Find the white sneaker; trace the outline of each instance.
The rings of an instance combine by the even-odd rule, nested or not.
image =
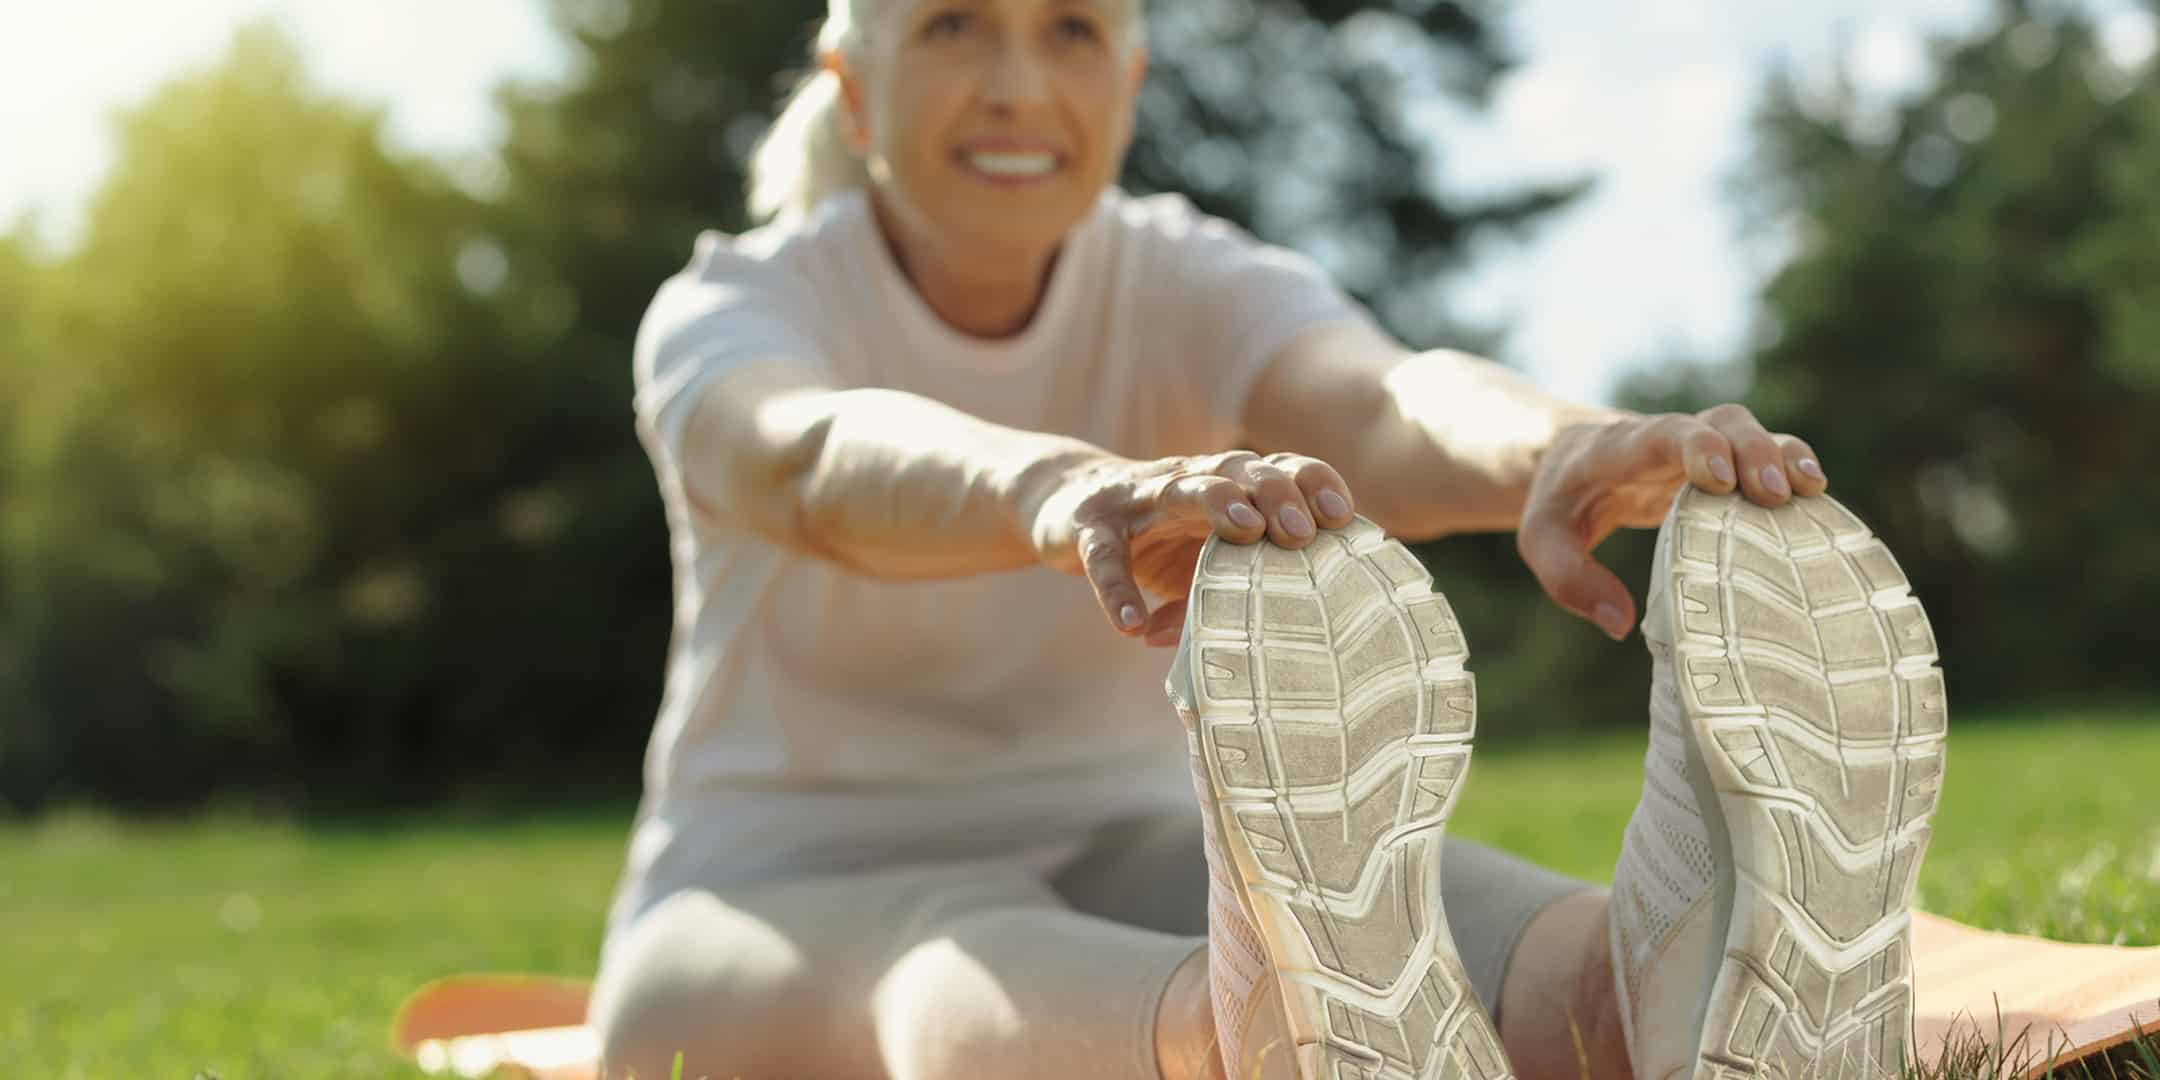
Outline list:
[[[1643,796],[1626,833],[1612,891],[1612,951],[1629,1048],[1637,1080],[1743,1077],[1873,1077],[1898,1074],[1907,1062],[1912,1025],[1910,902],[1941,785],[1946,714],[1944,686],[1928,621],[1891,554],[1854,516],[1828,497],[1802,498],[1775,510],[1690,488],[1680,494],[1659,535],[1642,633],[1654,658],[1650,740]]]
[[[1418,561],[1361,518],[1347,529],[1324,531],[1303,551],[1209,540],[1202,554],[1180,647],[1166,687],[1188,728],[1212,871],[1210,962],[1218,1033],[1229,1077],[1244,1080],[1266,1049],[1244,1045],[1259,1010],[1277,993],[1297,1074],[1310,1080],[1498,1080],[1509,1075],[1498,1037],[1457,956],[1439,896],[1442,833],[1468,765],[1476,704],[1464,641],[1452,612]]]

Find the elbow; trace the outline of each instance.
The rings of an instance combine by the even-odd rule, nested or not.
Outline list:
[[[797,551],[813,550],[817,534],[819,475],[834,428],[833,410],[816,394],[778,394],[750,405],[724,394],[709,394],[694,413],[685,438],[683,480],[686,498],[697,515],[726,529],[748,531],[778,546]]]
[[[733,479],[749,527],[773,543],[794,551],[825,558],[820,540],[834,511],[823,494],[829,487],[825,465],[836,419],[828,409],[785,423],[783,432],[767,431],[757,440],[758,451],[743,457]]]
[[[761,488],[765,494],[767,535],[785,548],[820,560],[847,566],[838,548],[826,541],[838,527],[844,508],[837,504],[827,460],[836,418],[828,411],[804,427],[768,463]]]

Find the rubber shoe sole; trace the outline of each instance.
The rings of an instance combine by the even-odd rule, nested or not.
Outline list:
[[[1693,736],[1691,770],[1711,833],[1718,892],[1713,938],[1725,943],[1703,1017],[1697,1080],[1743,1077],[1870,1077],[1899,1074],[1907,1063],[1912,1025],[1911,901],[1939,795],[1945,755],[1946,699],[1931,626],[1892,555],[1853,514],[1828,497],[1802,498],[1775,509],[1690,488],[1678,498],[1667,570],[1676,681]]]
[[[1458,622],[1417,559],[1362,518],[1348,529],[1324,531],[1304,550],[1209,541],[1202,553],[1187,622],[1200,754],[1224,851],[1233,862],[1247,913],[1263,937],[1279,981],[1301,1075],[1318,1080],[1497,1079],[1510,1076],[1498,1037],[1457,956],[1439,897],[1440,848],[1445,825],[1467,771],[1475,719],[1474,684]]]

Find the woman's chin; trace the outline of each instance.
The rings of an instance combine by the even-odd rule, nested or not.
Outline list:
[[[994,252],[1004,254],[1038,253],[1046,247],[1055,247],[1084,217],[1084,206],[1076,206],[1073,200],[1047,200],[1014,206],[1000,206],[990,200],[963,201],[946,220],[948,233],[987,255]]]

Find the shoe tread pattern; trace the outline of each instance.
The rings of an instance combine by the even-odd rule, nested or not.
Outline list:
[[[1676,680],[1721,804],[1734,859],[1736,902],[1723,961],[1706,1014],[1698,1080],[1746,1077],[1841,1078],[1897,1075],[1906,1064],[1912,1019],[1910,905],[1943,775],[1946,695],[1931,626],[1889,550],[1851,513],[1828,497],[1801,498],[1774,509],[1689,489],[1676,508],[1668,600],[1676,634]]]
[[[1509,1076],[1500,1043],[1456,956],[1437,894],[1439,844],[1467,768],[1475,714],[1474,678],[1462,667],[1468,653],[1454,615],[1414,556],[1362,519],[1349,529],[1324,531],[1304,550],[1209,541],[1195,586],[1196,668],[1202,752],[1217,798],[1225,841],[1279,971],[1304,1062],[1317,1080],[1496,1080]]]

